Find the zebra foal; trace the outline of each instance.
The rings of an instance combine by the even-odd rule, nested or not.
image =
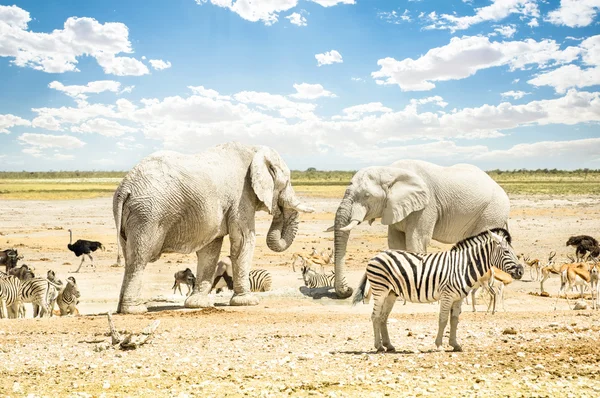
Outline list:
[[[426,254],[419,254],[398,250],[388,250],[380,253],[368,262],[367,269],[353,298],[354,305],[363,300],[367,281],[371,284],[374,300],[372,318],[374,333],[374,345],[378,352],[395,350],[390,341],[387,326],[387,320],[397,298],[401,295],[410,302],[420,303],[440,301],[439,326],[435,344],[440,350],[444,331],[450,315],[450,344],[456,352],[463,350],[457,341],[457,328],[462,302],[480,278],[493,266],[506,272],[516,279],[521,279],[524,270],[511,246],[511,237],[506,230],[498,228],[465,239],[459,242],[449,251]]]
[[[77,311],[75,306],[79,303],[80,292],[77,285],[74,277],[68,277],[66,286],[59,292],[57,297],[56,302],[59,308],[61,316],[68,315],[75,315]]]
[[[332,287],[334,286],[335,274],[333,271],[329,274],[324,274],[318,273],[310,268],[309,266],[303,265],[302,268],[302,274],[305,285],[309,288]]]
[[[264,292],[272,290],[272,279],[271,275],[267,270],[261,269],[253,269],[255,270],[250,270],[249,274],[250,292]],[[220,281],[220,278],[224,280],[228,289],[233,291],[233,277],[228,275],[229,270],[224,269],[214,280],[211,290],[216,288]]]

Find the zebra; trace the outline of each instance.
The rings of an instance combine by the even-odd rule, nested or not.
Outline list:
[[[76,311],[76,306],[79,302],[80,292],[76,283],[75,278],[71,276],[67,278],[67,283],[65,287],[59,292],[57,297],[56,302],[59,308],[61,316],[68,315],[74,315]]]
[[[256,269],[254,270],[250,270],[249,274],[250,286],[250,292],[264,292],[272,290],[272,279],[271,274],[267,271],[263,269]]]
[[[249,274],[250,292],[264,292],[272,290],[272,279],[271,275],[267,270],[261,269],[253,269],[255,270],[250,270]],[[219,285],[220,279],[224,280],[229,290],[233,290],[233,277],[229,276],[228,270],[224,270],[221,274],[216,277],[213,283],[211,290],[215,288]],[[217,294],[219,291],[217,288]]]
[[[0,318],[16,318],[18,315],[20,305],[19,300],[19,293],[21,282],[17,277],[4,274],[0,276]],[[4,304],[6,306],[7,312],[4,311]]]
[[[61,288],[62,286],[45,278],[38,277],[21,281],[21,285],[19,291],[19,303],[32,303],[33,309],[33,316],[34,318],[38,316],[42,317],[46,314],[50,315],[49,312],[49,304],[52,293],[52,288]]]
[[[462,351],[456,336],[462,301],[481,277],[493,266],[506,272],[516,279],[521,279],[524,270],[512,248],[510,234],[504,229],[496,228],[465,239],[457,243],[448,251],[426,254],[420,254],[399,250],[387,250],[378,254],[369,261],[365,273],[353,298],[354,306],[363,300],[366,282],[370,282],[374,298],[374,306],[372,314],[375,347],[378,352],[395,350],[390,341],[387,326],[387,319],[398,296],[402,295],[410,302],[420,303],[440,301],[439,326],[435,344],[439,350],[442,345],[443,334],[450,314],[450,344],[454,351]]]
[[[302,274],[305,285],[309,288],[331,287],[335,286],[334,285],[335,274],[333,270],[330,274],[322,274],[318,273],[310,268],[309,266],[303,265],[302,268]]]

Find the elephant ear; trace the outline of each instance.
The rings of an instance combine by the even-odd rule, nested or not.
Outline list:
[[[251,179],[251,183],[254,191],[259,200],[265,205],[268,210],[269,214],[272,214],[273,208],[274,186],[275,171],[274,166],[269,159],[268,150],[264,148],[257,151],[253,158],[250,169]]]
[[[382,224],[389,225],[399,222],[408,216],[410,213],[421,210],[429,203],[430,199],[429,191],[424,180],[413,172],[400,169],[392,183],[388,186],[387,193],[387,197],[385,202],[381,220]]]

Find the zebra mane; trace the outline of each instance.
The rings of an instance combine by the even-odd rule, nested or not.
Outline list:
[[[455,251],[466,247],[468,243],[474,241],[483,236],[487,234],[487,230],[478,234],[464,239],[456,243],[450,250]],[[494,228],[489,230],[505,238],[509,245],[511,244],[512,240],[510,234],[506,229],[502,228]]]

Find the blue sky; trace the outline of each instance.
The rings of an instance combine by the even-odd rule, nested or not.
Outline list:
[[[413,0],[297,0],[49,1],[0,1],[0,170],[127,170],[149,153],[164,149],[193,153],[229,140],[275,147],[292,169],[357,169],[371,165],[384,165],[403,158],[418,158],[440,164],[471,163],[486,169],[553,168],[600,168],[600,0],[459,0],[455,1]]]

